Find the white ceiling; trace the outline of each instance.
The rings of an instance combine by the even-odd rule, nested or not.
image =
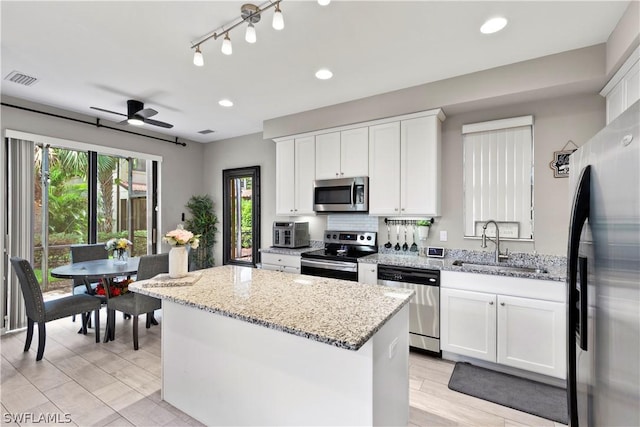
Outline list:
[[[202,45],[205,67],[194,67],[191,42],[238,18],[243,1],[50,1],[5,1],[1,2],[1,78],[15,70],[40,79],[30,88],[2,80],[0,93],[118,122],[122,118],[88,108],[94,106],[126,113],[126,99],[137,99],[160,113],[152,118],[174,124],[174,129],[148,128],[172,136],[203,143],[261,131],[265,120],[520,61],[605,42],[629,3],[625,1],[566,1],[332,1],[328,7],[319,6],[316,1],[282,0],[285,29],[277,32],[271,27],[272,9],[256,25],[258,42],[252,45],[244,41],[244,25],[232,31],[233,55],[227,57],[220,52],[221,40],[210,40]],[[505,30],[494,35],[482,35],[478,28],[487,18],[500,14],[510,20]],[[326,66],[335,73],[332,80],[320,81],[314,77],[315,70]],[[231,109],[217,105],[221,98],[231,99],[235,104]],[[203,137],[196,132],[207,128],[216,131]]]

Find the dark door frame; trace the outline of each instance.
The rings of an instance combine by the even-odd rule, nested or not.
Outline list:
[[[223,170],[223,265],[230,264],[251,266],[255,267],[259,262],[260,230],[260,166],[247,167]],[[230,183],[232,179],[251,176],[252,182],[252,262],[231,259],[230,253],[231,251],[231,219],[229,213],[231,207],[230,200]]]

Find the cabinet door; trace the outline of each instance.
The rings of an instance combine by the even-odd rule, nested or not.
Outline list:
[[[295,196],[294,187],[295,167],[294,140],[289,140],[276,143],[276,215],[294,215]]]
[[[294,215],[304,215],[313,214],[313,183],[315,179],[315,139],[312,135],[311,137],[301,138],[295,140],[295,199]]]
[[[441,290],[441,344],[442,350],[493,362],[496,361],[496,298],[494,294],[465,291],[445,288]]]
[[[400,197],[400,122],[393,122],[369,127],[369,214],[374,215],[400,215],[399,207]]]
[[[436,115],[401,121],[401,180],[400,184],[401,192],[401,213],[409,215],[431,215],[438,216],[440,212],[440,122]]]
[[[341,132],[341,139],[340,162],[341,166],[340,177],[351,177],[368,176],[369,172],[368,164],[369,160],[368,155],[368,136],[369,134],[368,127],[363,128],[353,129]]]
[[[566,375],[566,305],[562,303],[498,295],[497,358],[498,363],[522,369],[564,379]]]
[[[358,268],[358,282],[368,284],[373,284],[373,285],[377,284],[378,277],[377,276],[378,268],[377,264],[359,263]]]
[[[315,141],[315,157],[316,179],[326,179],[339,178],[341,169],[340,163],[341,153],[341,138],[340,131],[326,134],[317,135]]]

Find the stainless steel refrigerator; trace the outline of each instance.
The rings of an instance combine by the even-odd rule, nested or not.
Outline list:
[[[567,288],[568,294],[568,362],[567,383],[570,426],[640,426],[640,130],[640,100],[597,134],[570,157],[570,185],[574,192],[569,235]]]

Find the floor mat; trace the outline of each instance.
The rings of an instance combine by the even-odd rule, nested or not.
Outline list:
[[[475,366],[468,363],[457,362],[455,366],[448,385],[450,389],[485,400],[568,425],[567,395],[565,389],[510,375]]]

